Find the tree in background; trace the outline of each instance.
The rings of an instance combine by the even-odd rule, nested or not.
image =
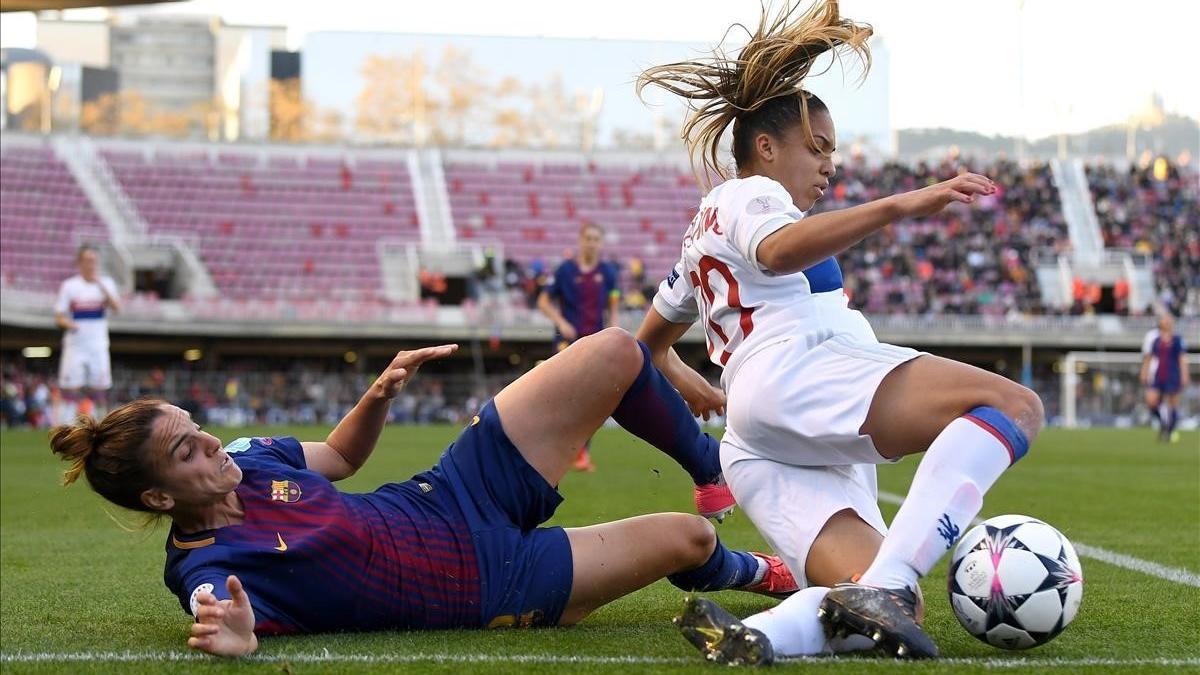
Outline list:
[[[561,148],[589,148],[594,134],[594,121],[603,97],[597,92],[568,92],[560,74],[543,83],[528,84],[510,76],[496,80],[474,61],[469,52],[449,45],[431,67],[427,67],[424,52],[418,51],[410,55],[368,56],[360,70],[365,84],[356,99],[355,131],[361,140],[403,143],[503,147]]]
[[[309,124],[310,126],[312,113],[311,106],[302,98],[299,78],[290,78],[286,80],[271,79],[269,83],[269,112],[270,118],[269,135],[272,140],[288,142],[300,142],[310,140]]]
[[[434,81],[439,95],[436,99],[436,114],[431,116],[436,122],[430,127],[430,141],[440,145],[464,145],[468,143],[468,129],[483,122],[483,111],[488,105],[487,99],[496,92],[489,84],[486,71],[476,64],[467,51],[448,45],[443,52],[438,63],[433,69]]]
[[[423,139],[424,131],[420,128],[425,122],[426,115],[424,109],[428,98],[424,82],[426,71],[423,54],[419,52],[411,56],[368,56],[360,71],[366,84],[356,99],[355,132],[364,138],[399,143],[416,143]]]

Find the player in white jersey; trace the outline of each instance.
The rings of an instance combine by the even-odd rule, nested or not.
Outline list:
[[[85,245],[77,252],[76,261],[79,273],[62,282],[54,307],[56,325],[64,331],[59,373],[59,384],[69,405],[77,405],[81,391],[86,388],[88,396],[96,408],[97,415],[102,417],[107,404],[107,392],[112,386],[107,311],[119,312],[118,290],[112,278],[99,275],[98,251],[93,247]]]
[[[835,128],[827,106],[801,86],[816,57],[842,46],[869,62],[870,27],[840,18],[836,2],[819,2],[802,16],[789,6],[776,18],[765,16],[735,59],[716,51],[713,58],[649,68],[640,78],[639,88],[654,84],[691,100],[693,112],[682,133],[694,153],[701,148],[707,173],[730,178],[707,194],[683,240],[681,260],[661,287],[639,333],[695,411],[724,403],[669,348],[697,320],[704,327],[711,360],[724,368],[722,384],[727,397],[727,430],[720,449],[724,475],[739,504],[807,588],[773,609],[740,622],[707,600],[690,598],[677,622],[686,637],[712,661],[763,664],[777,654],[798,655],[875,646],[888,655],[918,657],[936,656],[936,646],[922,630],[917,582],[951,546],[981,508],[983,495],[1007,467],[1023,455],[1043,424],[1042,404],[1034,393],[1002,377],[961,363],[878,342],[864,316],[848,307],[835,255],[892,222],[932,215],[957,202],[963,208],[996,189],[988,177],[967,173],[938,184],[851,208],[805,217],[834,176]],[[925,451],[907,499],[887,530],[877,506],[874,465]],[[736,176],[725,176],[716,157],[721,135],[731,123]]]

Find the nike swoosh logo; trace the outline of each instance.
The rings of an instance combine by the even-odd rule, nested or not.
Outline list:
[[[281,552],[287,551],[288,547],[284,541],[279,533],[277,531],[277,537],[280,544],[274,549]]]

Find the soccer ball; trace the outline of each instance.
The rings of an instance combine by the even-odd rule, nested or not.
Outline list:
[[[969,530],[955,548],[950,565],[948,583],[951,605],[958,620],[969,633],[988,644],[1005,649],[1026,649],[1046,643],[1058,635],[1075,617],[1082,601],[1083,581],[1081,566],[1072,544],[1056,529],[1037,519],[1020,515],[1005,515],[992,518]]]

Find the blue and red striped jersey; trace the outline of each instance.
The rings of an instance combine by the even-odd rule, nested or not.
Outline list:
[[[166,544],[165,584],[179,599],[184,610],[194,614],[196,594],[204,589],[222,599],[229,598],[224,582],[230,573],[239,576],[251,600],[258,634],[308,633],[341,630],[422,629],[480,626],[482,620],[480,578],[472,539],[460,509],[432,496],[419,480],[387,484],[370,494],[342,493],[323,475],[307,469],[301,444],[293,438],[240,438],[225,448],[244,473],[236,491],[245,509],[243,523],[185,535],[172,526]]]
[[[1173,335],[1169,339],[1160,335],[1154,343],[1153,352],[1157,362],[1153,379],[1156,384],[1176,383],[1181,379],[1180,356],[1186,352],[1182,339],[1179,335]]]
[[[613,265],[603,262],[588,270],[582,270],[575,259],[567,259],[558,266],[547,289],[550,296],[558,300],[562,315],[574,328],[580,338],[601,331],[605,326],[605,315],[608,309],[609,297],[617,291],[617,272]]]

